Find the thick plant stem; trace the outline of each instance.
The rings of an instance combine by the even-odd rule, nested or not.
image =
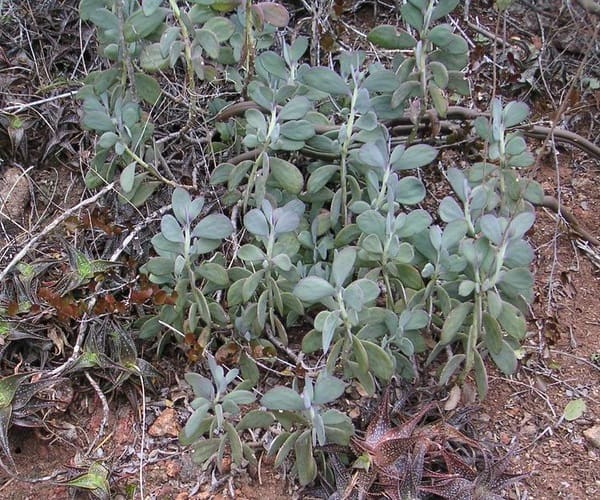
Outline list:
[[[187,89],[190,100],[190,105],[188,111],[188,124],[190,123],[197,108],[197,94],[195,90],[195,84],[194,69],[192,61],[192,54],[191,49],[190,36],[186,25],[182,18],[180,10],[176,0],[168,0],[174,16],[181,30],[181,37],[183,41],[186,69]]]
[[[348,196],[347,189],[347,159],[350,145],[352,141],[352,135],[355,119],[355,108],[358,95],[358,85],[355,85],[352,96],[350,110],[347,122],[345,128],[345,138],[341,148],[340,171],[341,206],[342,223],[344,227],[350,223],[348,212],[347,201]]]

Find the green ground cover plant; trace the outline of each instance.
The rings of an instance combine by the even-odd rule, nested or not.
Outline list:
[[[340,52],[329,66],[312,66],[307,62],[308,38],[283,36],[290,14],[282,3],[245,0],[81,0],[80,19],[93,25],[105,68],[90,74],[79,92],[83,128],[96,135],[95,151],[84,180],[90,190],[117,181],[121,203],[140,208],[165,186],[172,190],[170,207],[151,242],[153,254],[138,270],[170,299],[130,326],[143,341],[157,344],[159,354],[170,343],[182,344],[191,337],[198,345],[209,371],[185,375],[194,392],[193,411],[179,439],[194,448],[198,464],[220,463],[227,452],[236,465],[256,461],[253,449],[244,442],[247,430],[278,429],[269,449],[279,467],[291,456],[299,483],[308,486],[329,460],[327,446],[348,446],[355,435],[354,422],[336,406],[349,384],[358,384],[370,397],[395,378],[415,379],[421,363],[438,367],[439,385],[458,384],[473,375],[481,400],[488,390],[485,360],[490,358],[504,374],[514,373],[526,331],[525,312],[533,297],[532,250],[525,235],[535,222],[534,205],[544,197],[540,185],[518,173],[534,161],[518,128],[529,117],[527,105],[495,98],[473,123],[482,159],[462,169],[445,164],[438,142],[423,133],[447,117],[453,105],[469,96],[469,82],[464,72],[469,58],[468,44],[444,19],[459,4],[458,0],[410,0],[399,7],[405,26],[377,25],[367,39],[386,56],[375,58],[365,51]],[[165,159],[156,140],[155,111],[165,97],[160,74],[178,71],[186,76],[179,82],[188,98],[188,115],[184,128],[211,123],[206,185],[219,194],[219,206],[193,186],[164,174]],[[252,357],[255,347],[272,352],[300,345],[296,358],[304,373],[290,387],[265,383],[264,360]],[[12,411],[23,411],[37,388],[32,383],[24,398],[20,378],[3,379],[0,391],[2,446],[7,455],[6,434]],[[226,371],[214,359],[216,329],[243,351],[240,367]],[[146,374],[128,335],[117,334],[130,357],[105,363],[116,363],[122,374],[115,386],[132,374]],[[436,168],[445,180],[447,194],[436,207],[428,202],[423,175]],[[207,107],[197,99],[199,84],[225,85],[235,97],[214,99]],[[100,273],[79,253],[74,265],[81,283]],[[420,440],[418,449],[406,449],[411,462],[426,453]]]

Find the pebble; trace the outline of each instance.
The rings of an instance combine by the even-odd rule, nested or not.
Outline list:
[[[595,425],[583,431],[583,434],[590,443],[597,448],[600,448],[600,423],[599,425]]]

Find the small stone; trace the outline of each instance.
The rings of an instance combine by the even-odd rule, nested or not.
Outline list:
[[[595,425],[583,431],[583,434],[588,441],[595,447],[600,448],[600,425]]]
[[[179,433],[180,429],[179,425],[176,419],[176,414],[175,410],[171,408],[166,408],[155,420],[148,430],[148,434],[153,437],[163,437],[161,436],[177,437]]]

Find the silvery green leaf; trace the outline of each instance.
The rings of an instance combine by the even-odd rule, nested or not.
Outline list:
[[[461,71],[453,70],[448,72],[448,89],[449,89],[463,96],[470,96],[471,93],[469,81]]]
[[[161,232],[164,237],[169,241],[177,243],[184,243],[184,238],[183,231],[181,227],[175,218],[175,217],[169,214],[165,214],[161,220]]]
[[[283,80],[287,80],[289,77],[289,72],[282,57],[272,51],[265,51],[256,57],[255,63],[257,68],[261,75],[267,78],[271,75]]]
[[[306,141],[315,135],[315,130],[313,125],[306,120],[295,120],[291,121],[288,121],[282,124],[280,130],[281,135],[288,139],[295,141]]]
[[[229,19],[221,16],[211,16],[204,24],[203,28],[207,29],[212,32],[220,43],[226,42],[232,36],[235,31],[235,26],[233,22]]]
[[[465,302],[458,305],[452,310],[445,320],[442,329],[440,341],[445,346],[455,340],[456,336],[461,329],[468,315],[472,310],[473,304],[469,302]]]
[[[506,142],[505,148],[505,152],[509,155],[518,155],[527,151],[527,146],[525,140],[519,135],[512,135]]]
[[[430,81],[427,86],[434,108],[437,113],[441,118],[445,118],[447,114],[449,104],[444,92],[434,81]]]
[[[390,380],[394,373],[394,363],[392,357],[383,349],[378,345],[372,342],[364,340],[359,340],[368,356],[370,370],[381,380],[385,381]]]
[[[439,208],[439,214],[441,218],[445,222],[450,222],[459,219],[464,219],[464,212],[455,199],[447,195],[441,202]]]
[[[488,119],[481,116],[476,118],[473,122],[473,126],[477,134],[484,140],[491,140],[491,134],[490,125]]]
[[[305,486],[312,482],[316,478],[317,472],[317,465],[313,453],[311,431],[306,429],[296,440],[294,444],[294,448],[296,459],[296,466],[298,473],[298,479],[301,485]]]
[[[357,114],[363,115],[369,112],[372,112],[372,108],[370,96],[368,90],[364,88],[358,88],[355,103],[355,110]],[[355,126],[357,126],[357,122],[355,122]],[[360,130],[366,130],[365,128]],[[374,126],[371,130],[375,128]]]
[[[452,188],[456,194],[459,199],[464,203],[467,198],[467,187],[468,185],[467,180],[462,171],[456,168],[452,167],[446,171],[446,176]]]
[[[446,68],[442,63],[435,61],[429,63],[429,68],[431,72],[435,82],[440,89],[444,89],[447,87],[449,80],[448,70]]]
[[[403,3],[400,8],[401,15],[403,20],[408,23],[411,27],[420,32],[423,28],[424,19],[422,10],[416,7],[410,3]]]
[[[361,231],[366,234],[375,234],[383,242],[385,238],[386,228],[386,222],[384,217],[379,212],[370,209],[363,212],[357,217],[357,224]]]
[[[414,176],[407,176],[400,179],[396,191],[396,201],[404,205],[413,205],[421,202],[424,198],[426,193],[425,188],[421,180]]]
[[[295,287],[293,293],[301,300],[305,302],[313,303],[335,294],[335,290],[333,286],[324,279],[316,276],[310,276],[302,279]]]
[[[191,249],[191,253],[194,254],[199,255],[211,252],[220,246],[222,242],[220,239],[196,238],[195,239]]]
[[[306,113],[312,109],[312,105],[308,99],[304,96],[296,96],[283,106],[279,113],[278,118],[283,121],[292,120],[298,120],[305,117]]]
[[[267,124],[266,119],[262,112],[256,109],[251,108],[251,109],[246,110],[245,115],[246,120],[248,125],[252,127],[258,131],[267,131]]]
[[[533,225],[535,221],[535,213],[527,211],[528,212],[522,212],[516,215],[510,222],[508,228],[508,236],[511,240],[516,239],[521,239],[525,234]]]
[[[326,136],[320,135],[315,135],[309,139],[306,143],[307,145],[316,150],[325,153],[338,154],[340,151],[340,146],[338,140],[333,140]],[[308,114],[306,118],[309,118]]]
[[[119,140],[119,136],[115,133],[110,131],[102,134],[102,135],[98,141],[98,147],[105,149],[109,149],[113,147],[117,142]]]
[[[238,251],[238,256],[241,260],[251,262],[261,262],[267,258],[263,251],[254,245],[250,244],[244,244]]]
[[[358,156],[360,160],[366,164],[372,167],[376,167],[382,170],[386,168],[387,162],[386,156],[382,150],[382,148],[385,148],[385,145],[380,143],[368,143],[361,146]]]
[[[145,272],[158,276],[172,275],[170,274],[174,272],[174,260],[166,257],[154,257],[147,262],[144,267],[144,272]]]
[[[342,295],[343,297],[344,303],[347,309],[352,309],[356,311],[362,311],[365,301],[364,295],[360,287],[356,286],[349,286],[344,290]]]
[[[491,353],[498,354],[502,351],[502,338],[503,336],[498,321],[490,314],[484,311],[483,314],[483,319],[484,337],[486,346]]]
[[[369,111],[364,114],[356,121],[355,125],[358,129],[363,130],[370,131],[375,130],[379,123],[377,116],[373,111]]]
[[[270,157],[270,161],[271,175],[283,189],[292,194],[299,194],[303,188],[304,182],[304,176],[296,166],[289,162],[277,157]]]
[[[502,308],[502,300],[500,296],[497,292],[493,290],[489,290],[487,293],[487,309],[493,318],[498,318],[501,312]]]
[[[292,263],[288,255],[284,254],[280,254],[275,256],[274,256],[272,260],[275,265],[280,269],[287,272],[288,271],[292,268]]]
[[[211,404],[207,402],[204,405],[195,410],[189,418],[186,424],[179,435],[179,440],[182,445],[186,446],[193,443],[193,442],[201,437],[201,433],[197,432],[201,423],[206,417]]]
[[[254,273],[244,280],[244,283],[242,287],[242,298],[244,302],[248,302],[252,297],[256,291],[261,282],[264,278],[265,271],[262,269]]]
[[[277,386],[267,391],[261,399],[261,405],[268,409],[277,410],[282,410],[299,411],[304,409],[304,403],[301,396],[296,392],[293,389],[281,386]]]
[[[370,73],[370,75],[363,81],[363,88],[364,88],[371,92],[392,93],[400,85],[400,81],[394,72],[386,69],[381,69]]]
[[[528,301],[532,294],[533,280],[533,276],[530,270],[526,268],[515,268],[502,272],[499,281],[499,285],[504,292],[511,297],[516,297],[519,295],[523,295]]]
[[[422,97],[422,89],[420,84],[418,81],[410,80],[404,82],[399,85],[397,89],[393,92],[390,103],[393,110],[400,107],[408,97]],[[384,119],[383,118],[380,113],[378,113],[380,119]]]
[[[439,0],[433,11],[431,18],[432,22],[433,21],[437,20],[449,14],[453,10],[454,10],[459,3],[459,0]]]
[[[183,225],[187,225],[191,222],[192,218],[188,216],[191,203],[191,198],[188,192],[181,188],[176,188],[172,195],[172,206],[173,212],[175,216],[179,223]]]
[[[525,337],[526,331],[526,321],[522,312],[517,307],[505,301],[504,300],[500,314],[496,317],[503,329],[508,335],[517,340],[521,340]]]
[[[460,284],[458,290],[458,294],[462,297],[466,297],[470,296],[475,288],[475,284],[476,283],[471,280],[463,280]]]
[[[484,236],[493,243],[497,246],[501,245],[503,238],[503,232],[497,217],[492,214],[486,214],[481,217],[479,222],[480,228]]]
[[[221,265],[214,262],[208,262],[204,261],[196,269],[197,273],[204,278],[218,286],[226,287],[229,283],[229,279],[226,271]]]
[[[307,189],[308,193],[315,193],[322,189],[329,181],[339,170],[339,166],[335,165],[324,165],[317,168],[310,176],[307,183]]]
[[[252,11],[261,22],[265,22],[279,28],[284,28],[289,23],[289,13],[284,6],[276,2],[264,1],[256,4],[251,5]],[[218,2],[210,2],[214,4]]]
[[[369,279],[364,278],[353,281],[346,289],[347,290],[354,287],[359,287],[363,294],[364,298],[364,303],[366,304],[374,302],[380,293],[380,289],[377,283]]]
[[[336,73],[332,70],[326,67],[317,67],[307,70],[302,76],[303,82],[307,85],[328,94],[335,95],[349,95],[350,91],[345,81]]]
[[[367,36],[367,40],[375,45],[384,49],[396,50],[401,49],[409,49],[414,47],[417,43],[416,39],[407,32],[392,25],[379,25],[370,31]]]
[[[396,219],[394,226],[394,232],[398,237],[403,238],[409,237],[426,230],[432,222],[432,219],[429,213],[423,209],[417,209],[411,211],[403,217],[404,214],[399,214]],[[399,223],[401,219],[403,223]]]
[[[271,109],[273,105],[274,101],[274,95],[272,90],[263,83],[255,79],[248,84],[248,90],[247,88],[248,95],[254,102],[263,108],[267,109]]]
[[[361,240],[360,244],[361,248],[368,252],[372,254],[379,255],[383,254],[383,247],[382,243],[378,237],[374,234],[368,234],[365,238]]]
[[[544,196],[544,191],[540,183],[531,179],[527,179],[522,181],[522,182],[526,183],[525,188],[523,194],[524,199],[534,204],[541,204],[543,200]]]
[[[242,431],[248,429],[267,428],[276,420],[272,413],[261,410],[251,410],[244,414],[244,415],[236,426],[237,431]]]
[[[453,249],[464,238],[467,233],[468,229],[469,229],[467,223],[464,219],[457,219],[447,224],[442,234],[442,247],[448,250]]]
[[[189,372],[184,375],[185,380],[189,383],[193,390],[195,395],[203,398],[209,401],[213,401],[215,394],[213,385],[209,379],[196,373]]]
[[[508,268],[519,267],[528,267],[531,263],[535,255],[533,249],[526,241],[520,239],[509,241],[505,251],[504,259],[504,263]]]
[[[134,185],[136,165],[136,163],[132,162],[121,172],[120,177],[120,181],[121,187],[124,192],[129,192],[133,189]]]
[[[390,257],[394,259],[394,263],[407,264],[412,262],[414,258],[414,248],[410,243],[405,241],[398,244],[398,237],[395,235],[392,239],[390,245],[389,253]]]
[[[510,101],[505,107],[502,113],[502,118],[504,123],[504,127],[508,128],[519,124],[523,122],[529,115],[529,107],[524,102],[514,101]]]
[[[508,375],[513,374],[516,370],[518,365],[517,360],[514,349],[505,341],[503,340],[501,341],[500,350],[497,352],[489,351],[492,358],[497,367],[505,374]]]
[[[321,371],[318,376],[314,387],[314,392],[313,403],[319,405],[330,403],[338,399],[344,392],[346,385],[346,383],[339,379],[328,374],[324,371]]]
[[[356,260],[356,249],[353,247],[347,247],[339,251],[335,251],[333,261],[331,275],[332,278],[336,287],[340,288],[353,271],[354,264]]]
[[[466,357],[464,354],[455,354],[450,358],[444,366],[440,375],[439,382],[440,385],[446,385],[455,372],[459,370]]]
[[[298,226],[301,218],[296,213],[287,211],[289,212],[282,212],[279,217],[276,217],[275,222],[274,231],[276,235],[287,233],[295,230]]]
[[[299,61],[302,56],[306,51],[308,47],[308,38],[303,36],[298,36],[290,46],[288,51],[289,55],[290,62],[295,62]]]
[[[211,239],[222,239],[231,235],[233,231],[233,226],[230,220],[224,214],[209,214],[198,222],[192,233],[192,237]]]
[[[223,402],[229,400],[241,405],[253,403],[257,399],[254,393],[247,390],[236,389],[226,394],[223,398]]]
[[[195,39],[206,52],[207,55],[212,59],[217,59],[219,54],[219,42],[216,36],[212,31],[202,28],[195,31]]]
[[[402,331],[411,330],[419,330],[426,327],[429,323],[430,318],[429,314],[425,311],[421,309],[405,309],[400,315],[398,322],[400,327]]]
[[[439,250],[442,245],[442,232],[439,226],[433,226],[429,228],[429,240],[431,244],[435,250]]]
[[[519,168],[531,166],[535,161],[535,159],[532,153],[528,151],[526,151],[518,155],[510,156],[508,160],[508,166]]]
[[[249,210],[244,217],[244,225],[249,232],[256,236],[263,237],[268,237],[269,233],[269,225],[266,218],[262,211],[257,208]]]

